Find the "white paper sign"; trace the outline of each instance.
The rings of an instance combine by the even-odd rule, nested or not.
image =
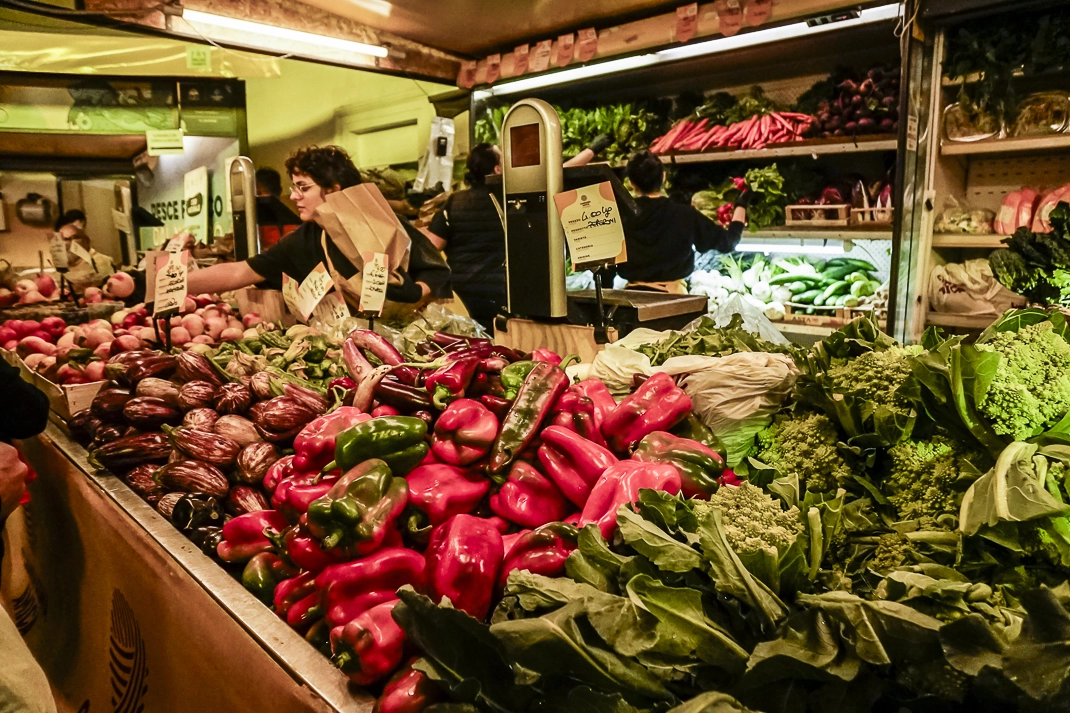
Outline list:
[[[384,253],[375,253],[367,252],[363,254],[364,261],[360,307],[363,313],[373,313],[381,314],[386,296],[386,291],[389,275],[388,256]]]
[[[351,316],[344,297],[338,290],[332,290],[315,308],[312,313],[316,319],[326,324],[336,324]]]
[[[146,271],[146,289],[145,304],[154,303],[156,284],[158,259],[162,256],[166,256],[168,253],[158,250],[151,250],[146,253],[145,259]]]
[[[285,302],[292,313],[300,316],[299,282],[283,272],[282,281],[282,294]]]
[[[605,182],[574,190],[568,191],[553,196],[562,222],[574,266],[609,261],[622,262],[626,260],[624,233],[617,204],[614,198],[611,183]]]
[[[146,132],[147,152],[149,156],[174,155],[179,155],[184,154],[183,134],[183,130],[178,129],[174,130],[150,130]]]
[[[65,242],[58,232],[54,232],[49,241],[49,247],[53,266],[58,270],[66,270],[69,264]]]
[[[331,289],[333,285],[333,281],[322,261],[313,270],[302,282],[297,292],[298,313],[302,320],[307,321],[315,308]]]
[[[91,254],[76,241],[73,241],[69,247],[69,252],[83,261],[92,265],[93,260]]]
[[[180,253],[170,253],[157,259],[157,269],[154,300],[154,315],[178,311],[182,306],[187,295],[187,287],[189,252],[184,251]]]

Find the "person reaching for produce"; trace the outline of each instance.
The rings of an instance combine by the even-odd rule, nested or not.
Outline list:
[[[326,202],[326,195],[361,183],[360,173],[344,150],[336,146],[312,147],[297,150],[285,161],[292,183],[290,195],[304,224],[280,240],[274,247],[245,261],[223,263],[189,273],[188,290],[190,294],[219,293],[258,284],[271,289],[281,289],[283,273],[300,282],[320,263],[333,266],[347,280],[359,271],[314,220],[316,209]],[[447,299],[451,297],[450,269],[429,240],[406,221],[399,219],[412,241],[409,270],[402,272],[403,284],[387,286],[387,300],[408,304],[421,303],[429,299]]]
[[[665,176],[660,158],[647,151],[631,157],[625,172],[637,195],[637,215],[633,226],[625,233],[628,261],[617,268],[619,274],[629,281],[627,288],[681,294],[686,293],[685,279],[694,271],[694,248],[701,252],[712,250],[729,253],[739,242],[746,219],[746,209],[755,195],[745,189],[737,200],[732,213],[732,221],[726,229],[715,223],[691,206],[674,203],[661,192]]]

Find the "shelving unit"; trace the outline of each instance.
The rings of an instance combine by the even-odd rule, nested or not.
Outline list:
[[[897,142],[893,137],[882,135],[861,137],[851,140],[817,139],[770,146],[762,149],[751,150],[723,149],[712,151],[667,154],[660,157],[664,164],[679,164],[766,159],[794,156],[809,156],[866,153],[896,150]]]
[[[937,234],[932,236],[932,245],[933,249],[952,248],[979,249],[998,249],[1007,247],[1000,242],[1008,236],[995,235]]]
[[[951,156],[1000,155],[1021,154],[1053,150],[1070,149],[1070,134],[1054,134],[1043,136],[983,140],[974,142],[954,142],[944,141],[941,145],[941,154]]]
[[[781,227],[761,229],[754,233],[744,233],[744,240],[765,239],[798,239],[802,240],[815,239],[841,241],[885,240],[893,240],[893,233],[889,225],[873,229],[857,226],[850,226],[843,228],[813,228]]]
[[[999,315],[971,315],[935,312],[929,311],[926,317],[926,325],[982,331],[997,319]]]

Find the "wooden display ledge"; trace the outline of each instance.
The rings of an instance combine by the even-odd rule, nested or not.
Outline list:
[[[582,362],[590,363],[604,346],[595,341],[594,328],[590,326],[539,322],[523,319],[508,319],[506,332],[495,329],[494,338],[495,343],[522,352],[530,352],[538,348],[546,348],[562,356],[578,354]],[[616,328],[607,328],[608,342],[615,342],[619,338]]]

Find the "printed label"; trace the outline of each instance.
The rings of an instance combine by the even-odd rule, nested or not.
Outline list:
[[[609,181],[557,194],[554,198],[566,236],[573,265],[578,267],[586,264],[625,261],[626,257],[623,229],[618,208]]]
[[[49,246],[52,263],[57,270],[66,270],[69,264],[66,245],[63,239],[58,232],[54,232],[49,241]]]
[[[694,37],[697,30],[698,22],[698,7],[697,2],[676,8],[676,20],[675,39],[679,42],[687,42]]]

